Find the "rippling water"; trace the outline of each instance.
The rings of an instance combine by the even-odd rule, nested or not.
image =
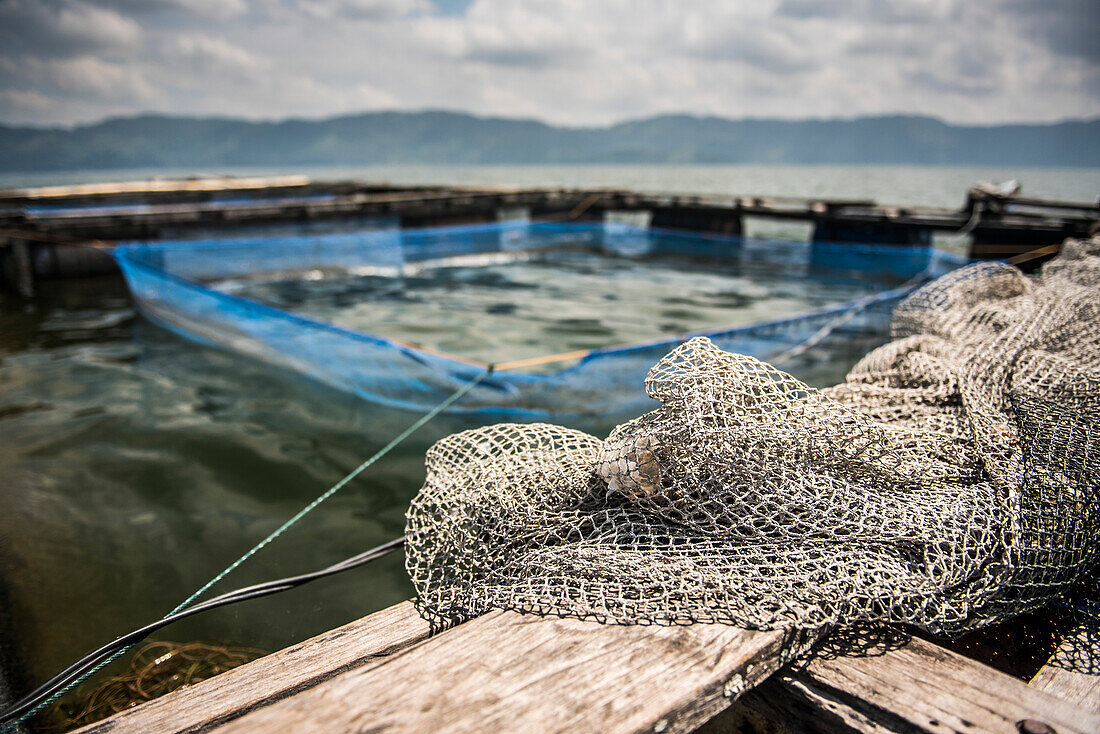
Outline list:
[[[0,462],[4,467],[6,501],[0,517],[0,557],[20,652],[33,677],[43,678],[83,651],[165,612],[413,420],[414,416],[379,408],[264,365],[184,341],[135,318],[123,282],[111,278],[52,288],[24,307],[6,302],[0,321]],[[404,508],[422,478],[422,454],[431,441],[461,427],[443,419],[432,424],[234,575],[227,584],[235,586],[319,567],[400,534]],[[360,572],[267,602],[255,602],[185,622],[165,633],[167,638],[246,640],[261,647],[276,648],[410,596],[399,556]]]
[[[216,286],[222,290],[354,330],[395,338],[484,362],[504,362],[582,350],[648,342],[696,331],[715,330],[780,318],[865,296],[871,283],[818,279],[810,282],[793,276],[777,263],[706,262],[672,258],[634,259],[582,251],[558,251],[529,254],[464,258],[459,261],[406,266],[395,275],[330,274],[253,282],[229,281]]]
[[[382,408],[228,352],[205,348],[162,331],[137,317],[121,278],[55,281],[28,303],[4,295],[0,305],[0,453],[4,498],[0,519],[0,584],[10,603],[0,610],[29,683],[39,681],[96,645],[167,611],[417,417]],[[357,170],[345,173],[394,180],[481,183],[616,185],[665,190],[863,197],[901,204],[957,204],[973,179],[1021,175],[1029,192],[1092,200],[1100,188],[1097,171],[994,172],[954,169],[695,167],[623,167]],[[444,417],[432,423],[231,576],[224,589],[320,567],[400,534],[405,506],[423,479],[422,453],[435,439],[476,424],[477,419]],[[162,639],[221,639],[276,649],[410,596],[399,553],[369,567],[295,591],[198,616],[164,631]],[[694,291],[755,293],[771,315],[843,295],[822,290],[808,295],[777,291],[761,275],[693,273],[706,288],[695,288],[685,315],[668,302],[653,326],[673,328],[709,318],[707,298]],[[480,304],[484,315],[522,321],[533,289],[521,286],[511,299],[488,294]],[[440,290],[478,296],[468,272],[435,273]],[[560,338],[562,347],[589,343],[582,329],[559,328],[547,323],[538,338]],[[599,273],[573,272],[586,298],[598,304],[607,286],[590,286]],[[541,277],[536,263],[503,274],[522,284]],[[132,179],[132,172],[82,173],[77,180]],[[601,435],[618,418],[576,426]],[[4,182],[33,184],[59,180],[53,177]],[[669,287],[666,301],[687,287],[680,282]],[[541,310],[559,307],[548,294]],[[571,264],[574,271],[592,269],[592,263]],[[589,318],[562,312],[555,319]]]

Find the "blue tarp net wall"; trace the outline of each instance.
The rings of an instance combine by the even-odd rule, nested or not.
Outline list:
[[[684,256],[717,259],[776,258],[799,279],[815,257],[810,244],[785,242],[755,243],[751,254],[740,239],[650,230],[621,225],[515,223],[416,230],[384,230],[318,235],[125,244],[115,253],[138,304],[149,317],[167,327],[205,343],[227,347],[301,372],[375,402],[412,409],[427,409],[484,372],[483,365],[386,338],[347,330],[219,291],[204,285],[212,281],[332,269],[386,272],[407,263],[469,255],[564,247],[587,247],[625,256]],[[648,369],[687,335],[646,344],[594,350],[568,362],[558,371],[534,373],[516,369],[494,372],[452,409],[531,416],[637,413],[653,407],[641,388]],[[837,347],[871,346],[886,339],[890,311],[908,289],[887,290],[883,280],[879,292],[858,302],[773,321],[721,331],[704,332],[721,348],[767,359],[801,343],[845,315],[844,322],[815,348],[819,351]],[[929,249],[851,247],[829,255],[828,266],[850,268],[846,256],[866,273],[880,272],[902,277],[940,265]]]

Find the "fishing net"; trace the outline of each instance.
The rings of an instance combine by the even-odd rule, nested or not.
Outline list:
[[[427,452],[427,481],[407,512],[407,562],[421,613],[439,628],[500,608],[628,623],[720,622],[755,628],[877,621],[908,622],[938,634],[955,635],[1037,607],[1064,592],[1095,564],[1100,523],[1100,427],[1100,239],[1066,242],[1062,253],[1033,278],[1006,264],[982,262],[923,286],[894,310],[892,341],[865,356],[838,387],[817,390],[755,358],[723,351],[702,337],[676,347],[650,370],[644,389],[661,407],[616,428],[605,440],[552,424],[502,424],[451,435]]]

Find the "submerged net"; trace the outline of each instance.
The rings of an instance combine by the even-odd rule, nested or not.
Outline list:
[[[893,341],[866,355],[839,386],[819,391],[752,357],[724,352],[702,337],[680,345],[651,368],[644,388],[662,407],[616,428],[606,440],[552,424],[502,424],[456,434],[437,443],[427,454],[427,480],[408,512],[407,563],[422,614],[440,628],[497,608],[632,623],[721,622],[756,628],[876,621],[909,622],[937,634],[956,635],[1044,604],[1094,568],[1100,527],[1100,239],[1066,242],[1061,254],[1033,278],[1008,265],[984,262],[952,273],[913,293],[893,313]]]
[[[653,406],[639,388],[649,368],[680,341],[679,335],[697,328],[725,349],[776,359],[816,384],[832,384],[858,355],[884,342],[891,310],[912,288],[897,281],[953,267],[955,261],[922,248],[765,241],[600,224],[503,222],[494,224],[410,230],[382,230],[120,245],[114,252],[141,312],[157,323],[200,342],[225,347],[301,373],[374,402],[424,413],[479,377],[488,365],[477,360],[502,360],[506,367],[479,381],[448,411],[532,416],[633,416]],[[554,306],[576,287],[587,293],[573,309]],[[810,355],[791,350],[812,338],[820,344]],[[563,262],[573,262],[572,272],[559,269]],[[528,306],[516,308],[517,292]],[[695,276],[709,268],[703,283]]]

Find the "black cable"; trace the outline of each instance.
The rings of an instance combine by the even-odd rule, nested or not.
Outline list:
[[[271,581],[228,592],[134,630],[87,654],[0,713],[0,725],[8,724],[29,712],[64,686],[118,651],[135,644],[154,632],[174,622],[201,612],[239,602],[266,596],[297,587],[317,579],[337,574],[360,566],[386,555],[404,544],[404,538],[400,537],[318,571]]]

